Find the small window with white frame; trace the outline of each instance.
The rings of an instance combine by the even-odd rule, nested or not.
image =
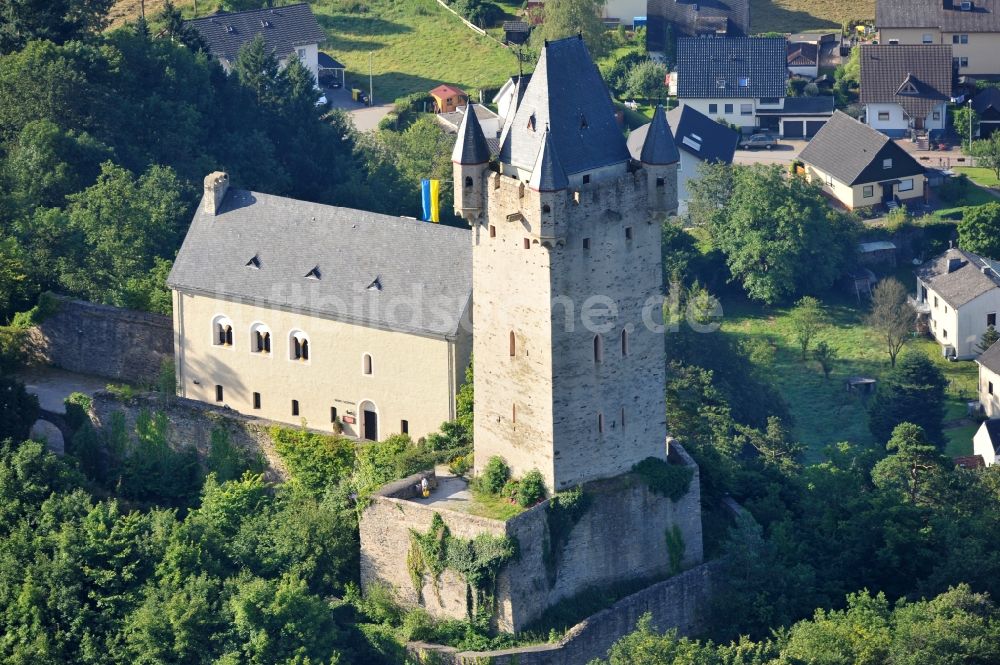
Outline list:
[[[251,326],[250,336],[251,338],[251,352],[266,355],[271,353],[271,331],[265,324],[257,322]]]
[[[868,185],[863,187],[863,198],[872,198],[874,195],[874,185]]]
[[[890,113],[887,111],[879,111],[877,115],[878,120],[881,121],[889,121],[890,119]]]
[[[299,330],[293,330],[289,335],[289,356],[290,360],[302,362],[309,362],[311,351],[309,338],[305,333]]]
[[[929,33],[924,33],[922,36],[922,43],[925,44],[933,44],[934,42],[933,38],[933,34]]]
[[[233,347],[233,325],[231,320],[227,316],[219,315],[213,319],[212,327],[213,345],[218,346]]]
[[[892,158],[885,158],[882,162],[882,168],[885,170],[891,169],[893,165],[893,161]]]
[[[910,191],[914,189],[914,180],[911,178],[900,180],[898,187],[898,191],[902,192],[905,191]]]

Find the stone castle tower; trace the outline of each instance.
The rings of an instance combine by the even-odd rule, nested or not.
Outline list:
[[[662,322],[658,297],[662,295],[661,223],[677,209],[678,153],[662,108],[657,108],[638,162],[631,159],[606,87],[582,39],[574,37],[547,43],[517,106],[506,119],[497,156],[492,154],[473,111],[465,114],[453,155],[456,212],[472,225],[475,406],[475,457],[477,472],[495,455],[505,458],[516,477],[536,468],[541,471],[550,490],[558,491],[591,480],[621,474],[646,457],[666,458],[664,339],[651,325]]]

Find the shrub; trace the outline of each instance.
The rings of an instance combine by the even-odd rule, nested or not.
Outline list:
[[[328,487],[333,485],[350,474],[354,466],[355,458],[354,443],[348,438],[311,432],[304,429],[296,429],[274,426],[269,430],[278,453],[286,464],[294,482],[299,484],[309,491],[320,494]]]
[[[517,503],[521,506],[526,508],[535,505],[544,499],[546,494],[544,479],[540,471],[536,469],[532,469],[526,473],[520,481],[516,497]]]
[[[480,487],[484,491],[495,495],[500,493],[503,489],[510,477],[510,469],[501,457],[497,456],[493,456],[488,461],[479,480]]]
[[[473,456],[471,453],[466,455],[460,455],[453,458],[449,464],[449,469],[455,476],[464,476],[473,466]]]
[[[79,392],[73,392],[64,401],[66,422],[74,432],[86,423],[90,421],[89,414],[92,404],[92,400],[90,396]]]
[[[692,470],[683,466],[674,465],[660,459],[649,457],[635,465],[632,470],[639,475],[653,492],[669,498],[674,501],[679,500],[688,490],[693,474]]]
[[[39,405],[36,397],[27,393],[23,384],[12,377],[0,376],[0,441],[9,438],[18,443],[28,438],[30,429],[37,418],[39,413]]]

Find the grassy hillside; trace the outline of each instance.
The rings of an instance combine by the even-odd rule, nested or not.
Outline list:
[[[853,19],[874,19],[875,11],[875,0],[751,0],[751,29],[755,32],[794,32],[819,28],[839,28],[846,21]]]

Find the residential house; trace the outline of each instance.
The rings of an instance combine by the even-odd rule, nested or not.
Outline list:
[[[979,371],[979,401],[987,418],[992,419],[996,426],[1000,426],[1000,410],[1000,344],[994,343],[991,347],[981,354],[977,360]],[[995,430],[990,432],[991,443],[996,444],[1000,442]],[[993,449],[998,449],[995,444]]]
[[[760,130],[796,138],[814,135],[834,112],[833,97],[785,97],[788,74],[785,38],[759,38],[713,39],[684,38],[677,41],[678,61],[676,71],[671,74],[670,92],[678,97],[680,104],[689,106],[713,119],[721,119],[740,128],[745,133]]]
[[[435,111],[438,113],[447,113],[456,111],[458,107],[468,105],[468,96],[465,92],[458,88],[447,84],[442,84],[431,90],[428,94],[434,99],[435,105]]]
[[[1000,88],[988,87],[975,96],[972,100],[972,107],[979,119],[979,127],[977,136],[981,138],[989,138],[994,131],[1000,130]]]
[[[666,51],[669,43],[681,37],[740,37],[750,34],[750,0],[648,0],[645,14],[647,18],[647,47],[649,51]]]
[[[973,454],[983,460],[982,466],[990,467],[1000,459],[1000,420],[987,420],[982,423],[973,438]]]
[[[818,76],[820,53],[820,47],[818,43],[802,41],[789,41],[786,49],[787,55],[786,59],[789,72],[793,75],[814,79]]]
[[[320,74],[319,46],[328,38],[306,2],[285,6],[228,13],[219,13],[188,21],[186,25],[197,30],[212,56],[216,58],[227,72],[231,70],[243,46],[259,35],[263,37],[267,47],[275,56],[283,68],[294,55],[313,75],[318,82]]]
[[[860,75],[861,83],[860,102],[864,105],[865,123],[890,136],[897,137],[926,132],[935,133],[945,129],[947,121],[947,105],[951,98],[953,78],[951,45],[869,45],[860,46]]]
[[[607,0],[602,9],[602,17],[608,25],[624,25],[630,28],[635,28],[636,19],[644,19],[647,15],[647,0]]]
[[[799,159],[804,163],[807,179],[821,183],[825,191],[850,210],[893,201],[900,203],[923,199],[926,191],[925,169],[908,153],[885,135],[837,110],[833,116],[800,153]]]
[[[428,434],[455,415],[455,399],[470,358],[472,334],[468,319],[472,289],[470,233],[463,229],[230,188],[225,172],[206,177],[204,195],[166,283],[173,292],[175,362],[178,396],[230,408],[247,415],[319,429],[342,427],[346,435],[379,440],[391,433],[408,433],[415,438]]]
[[[672,132],[675,148],[679,158],[678,183],[678,215],[687,212],[689,197],[688,182],[699,177],[701,164],[705,162],[731,164],[739,141],[739,133],[686,105],[674,109],[667,113],[665,119],[668,130]],[[635,161],[641,161],[641,152],[652,123],[648,123],[637,128],[630,133],[627,142],[630,153]]]
[[[959,359],[974,359],[980,352],[978,346],[989,325],[996,327],[997,313],[1000,309],[1000,263],[957,248],[952,248],[916,269],[917,293],[914,304],[919,316],[927,317],[930,331],[942,347],[944,356]]]
[[[952,49],[952,57],[960,76],[1000,76],[1000,0],[878,0],[876,7],[876,26],[879,30],[881,42],[888,45],[949,45]]]
[[[491,101],[496,105],[498,115],[502,120],[513,114],[524,95],[524,93],[531,78],[531,74],[521,74],[521,75],[509,78],[499,90]]]

